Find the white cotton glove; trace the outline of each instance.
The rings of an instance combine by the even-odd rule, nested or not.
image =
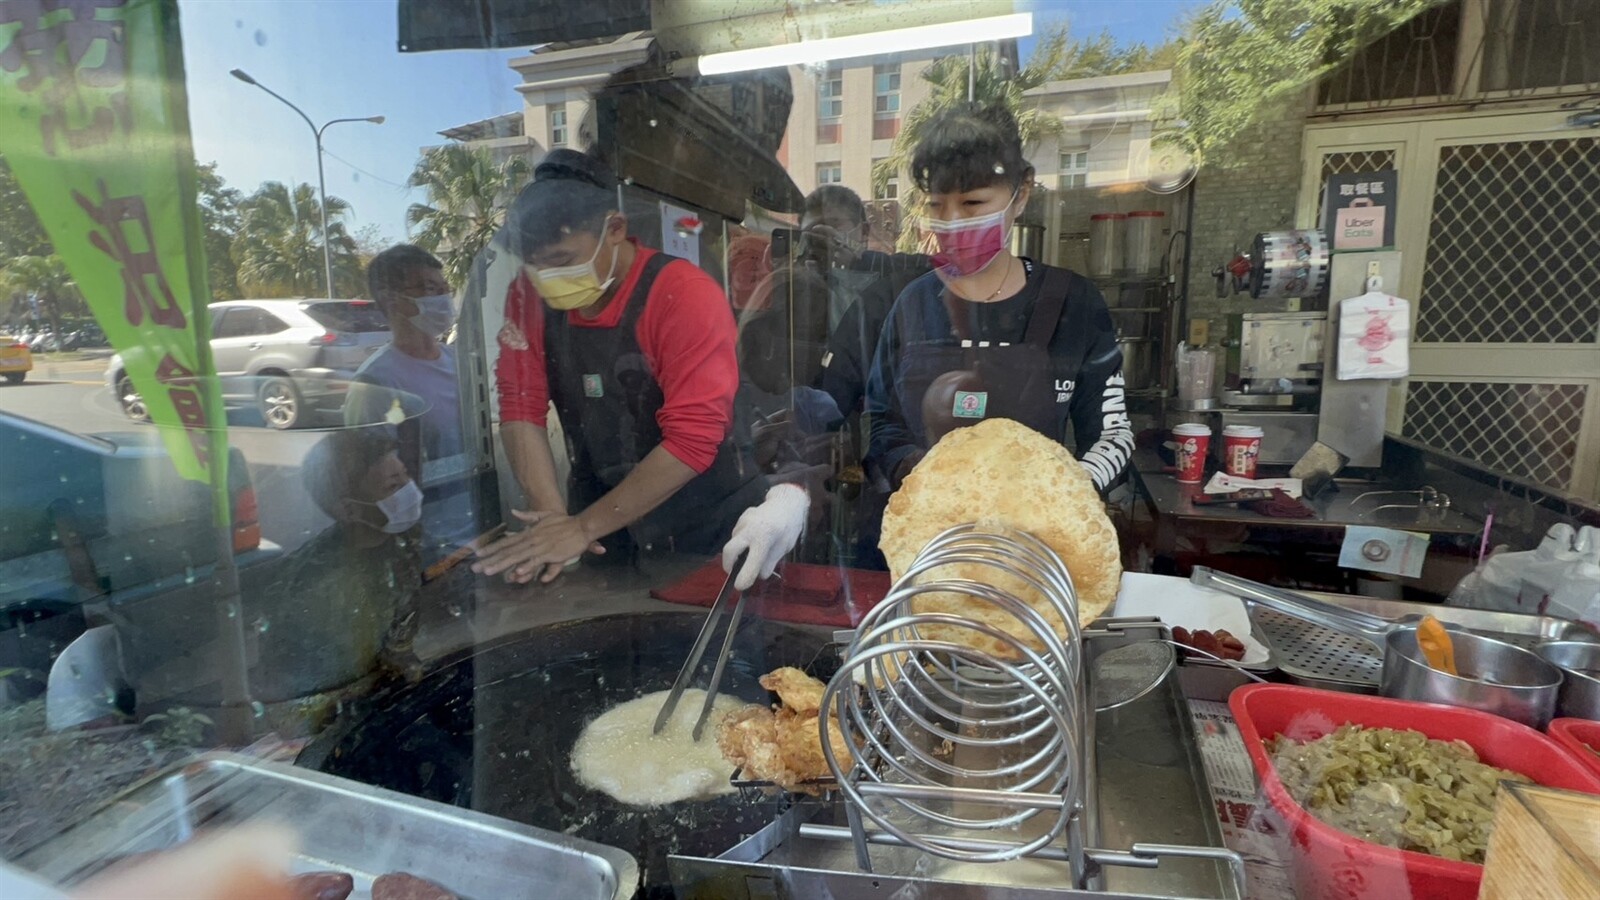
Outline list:
[[[801,534],[809,507],[809,496],[803,488],[792,484],[779,484],[770,488],[763,503],[748,509],[740,516],[722,553],[723,571],[730,573],[740,554],[748,549],[748,558],[737,574],[734,585],[741,592],[751,587],[757,579],[771,577],[779,561],[793,549]]]

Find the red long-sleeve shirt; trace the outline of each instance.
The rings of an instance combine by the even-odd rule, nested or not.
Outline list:
[[[735,320],[723,290],[710,276],[689,262],[675,262],[661,269],[646,299],[647,305],[637,324],[636,338],[652,374],[662,389],[665,401],[657,416],[665,450],[698,473],[708,470],[731,427],[733,404],[738,384]],[[496,380],[502,421],[523,421],[545,426],[550,397],[546,365],[544,325],[545,307],[525,274],[519,274],[508,290],[505,305],[507,328],[501,331]],[[566,313],[571,328],[618,328],[646,260],[658,251],[636,245],[635,261],[618,288],[618,296],[597,319],[586,319],[574,311]]]

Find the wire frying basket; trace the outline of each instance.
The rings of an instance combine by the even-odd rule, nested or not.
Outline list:
[[[1026,533],[964,525],[947,530],[929,543],[882,603],[863,618],[822,700],[822,748],[843,796],[859,865],[870,872],[869,843],[907,845],[941,857],[970,862],[996,862],[1029,855],[1069,860],[1080,877],[1084,870],[1084,820],[1093,720],[1084,683],[1085,660],[1077,616],[1077,594],[1065,565],[1049,547]]]

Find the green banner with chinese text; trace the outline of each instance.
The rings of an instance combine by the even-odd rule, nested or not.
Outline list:
[[[207,432],[226,425],[206,340],[206,284],[175,0],[0,0],[0,147],[50,239],[141,394],[179,472],[188,478],[226,484],[227,450]]]

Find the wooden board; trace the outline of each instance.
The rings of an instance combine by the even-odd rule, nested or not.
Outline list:
[[[1484,875],[1479,894],[1480,900],[1582,900],[1600,897],[1600,797],[1527,784],[1502,784],[1495,810],[1494,828],[1487,850]]]

